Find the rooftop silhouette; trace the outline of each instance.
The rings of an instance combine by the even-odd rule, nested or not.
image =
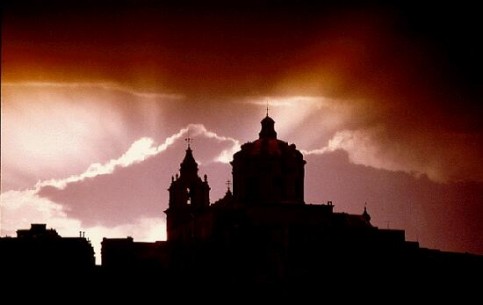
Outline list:
[[[23,229],[17,230],[17,238],[10,237],[0,238],[0,261],[6,263],[5,267],[3,271],[9,271],[26,275],[30,275],[46,273],[52,274],[61,273],[70,273],[75,274],[93,271],[95,264],[94,250],[90,242],[85,236],[85,232],[80,232],[79,237],[61,237],[55,229],[47,229],[46,224],[32,224],[30,229]]]

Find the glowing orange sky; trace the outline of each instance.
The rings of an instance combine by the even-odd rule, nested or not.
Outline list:
[[[440,6],[437,15],[429,8],[408,4],[397,6],[292,3],[278,4],[269,1],[256,5],[252,3],[229,6],[213,2],[202,5],[156,5],[149,1],[116,3],[111,1],[93,2],[16,2],[6,3],[2,21],[2,234],[8,234],[30,222],[46,221],[62,226],[60,233],[81,227],[98,235],[127,234],[146,239],[163,238],[155,233],[163,224],[162,211],[167,202],[165,190],[171,175],[175,174],[184,152],[183,138],[188,128],[199,137],[194,142],[195,156],[201,163],[201,169],[209,174],[213,201],[223,194],[225,181],[230,178],[229,157],[237,145],[256,139],[267,99],[280,138],[297,145],[307,158],[306,199],[313,203],[333,200],[337,210],[359,213],[367,200],[375,225],[405,228],[411,240],[419,239],[424,246],[482,253],[483,169],[480,161],[483,149],[481,90],[481,48],[473,38],[479,23],[475,10]],[[52,187],[51,179],[69,181],[64,190]]]

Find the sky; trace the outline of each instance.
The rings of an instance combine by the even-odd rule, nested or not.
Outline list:
[[[245,142],[256,140],[267,105],[280,139],[297,145],[306,160],[305,203],[320,204],[332,200],[335,211],[360,214],[366,204],[373,226],[405,230],[407,240],[419,241],[422,247],[483,254],[483,156],[482,51],[479,32],[483,25],[476,8],[462,2],[424,6],[411,1],[393,4],[329,1],[321,4],[299,1],[202,2],[110,1],[31,1],[5,1],[2,18],[1,121],[1,183],[0,236],[14,236],[17,229],[29,228],[31,223],[45,223],[63,236],[76,236],[83,230],[93,243],[99,263],[101,238],[131,236],[138,241],[166,240],[164,211],[167,207],[169,184],[185,154],[187,136],[193,139],[191,145],[202,175],[208,174],[211,203],[224,196],[231,171],[232,154]]]

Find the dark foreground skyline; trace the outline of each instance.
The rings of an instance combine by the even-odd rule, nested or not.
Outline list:
[[[98,256],[102,236],[123,237],[132,236],[137,240],[151,241],[165,239],[165,221],[161,211],[166,208],[169,177],[175,173],[189,132],[201,171],[209,175],[213,201],[224,196],[226,180],[231,178],[229,163],[234,152],[258,132],[258,122],[269,102],[271,116],[276,120],[280,137],[296,144],[307,160],[306,201],[314,204],[332,201],[337,212],[359,213],[367,202],[374,224],[382,228],[406,229],[408,240],[418,241],[425,247],[483,254],[482,228],[483,187],[481,110],[481,48],[477,40],[481,20],[472,6],[441,4],[433,8],[410,2],[394,5],[281,3],[226,5],[220,3],[165,5],[149,2],[111,2],[14,1],[5,3],[2,18],[2,153],[1,236],[14,235],[16,229],[29,227],[30,223],[47,223],[65,236],[74,236],[82,229],[92,240]]]

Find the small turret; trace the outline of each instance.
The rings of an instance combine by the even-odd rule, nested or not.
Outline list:
[[[364,219],[365,220],[369,223],[370,223],[371,217],[367,211],[366,205],[365,207],[364,205],[364,210],[362,216]]]

